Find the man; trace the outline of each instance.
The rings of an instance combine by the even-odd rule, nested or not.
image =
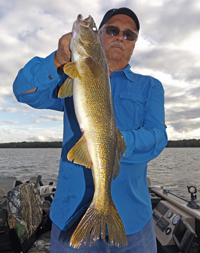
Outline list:
[[[164,93],[162,85],[159,81],[151,77],[134,74],[130,69],[129,61],[134,49],[140,27],[138,19],[134,12],[127,8],[112,9],[106,13],[100,25],[100,38],[106,57],[109,69],[116,123],[122,133],[128,149],[121,161],[121,171],[117,178],[112,182],[111,189],[112,197],[123,223],[127,235],[128,247],[118,248],[100,240],[99,240],[90,247],[88,242],[84,249],[80,248],[79,252],[116,252],[153,253],[157,252],[156,247],[154,227],[152,216],[151,202],[148,192],[148,187],[146,182],[147,162],[159,155],[167,143],[167,136],[164,121]],[[67,76],[62,71],[63,65],[70,61],[71,55],[69,44],[71,32],[60,38],[58,50],[44,59],[35,57],[20,71],[14,83],[14,92],[18,100],[36,108],[46,108],[64,111],[64,133],[60,167],[56,193],[51,208],[50,216],[53,223],[51,238],[51,253],[58,252],[78,252],[69,246],[69,240],[80,219],[92,200],[94,188],[91,171],[82,166],[71,163],[67,160],[67,153],[80,138],[81,132],[74,113],[73,97],[62,99],[57,98],[58,91]]]

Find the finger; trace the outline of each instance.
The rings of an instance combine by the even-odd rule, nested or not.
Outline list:
[[[70,41],[72,33],[70,33],[63,35],[60,39],[58,45],[58,49],[55,54],[54,57],[54,63],[56,68],[60,68],[61,67],[65,64],[69,62],[71,58],[71,52],[69,47],[70,43]]]

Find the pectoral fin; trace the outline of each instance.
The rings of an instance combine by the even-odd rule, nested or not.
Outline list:
[[[58,95],[59,98],[71,97],[73,94],[73,79],[70,77],[68,77],[63,84],[59,90]]]
[[[81,77],[78,71],[76,62],[68,62],[70,63],[65,64],[63,68],[64,73],[66,74],[70,77],[74,79],[74,78],[78,78],[81,79]]]
[[[102,67],[97,63],[90,57],[85,58],[84,60],[86,64],[89,68],[95,78],[98,78],[102,75],[103,71]]]
[[[121,156],[122,158],[126,151],[126,146],[123,136],[118,128],[117,129],[117,141],[116,150],[115,161],[113,171],[113,179],[115,179],[118,175],[121,169],[120,166],[120,162]]]
[[[88,152],[86,140],[85,141],[84,134],[80,139],[71,149],[68,153],[67,155],[67,159],[71,162],[73,161],[74,163],[82,165],[86,167],[87,168],[91,168],[92,166],[92,162],[91,160]]]

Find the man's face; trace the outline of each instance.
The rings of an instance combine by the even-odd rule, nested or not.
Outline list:
[[[123,38],[123,34],[121,31],[117,36],[113,36],[106,34],[106,32],[104,28],[101,34],[100,33],[100,38],[108,63],[110,62],[108,61],[118,61],[120,60],[125,65],[127,65],[133,52],[135,45],[135,41],[130,41]],[[137,28],[135,23],[129,16],[121,14],[114,16],[110,18],[104,26],[103,28],[109,25],[116,26],[122,31],[129,29],[136,33],[137,33]],[[115,44],[115,42],[119,42],[119,45]]]

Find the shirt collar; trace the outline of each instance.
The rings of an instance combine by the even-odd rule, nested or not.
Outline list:
[[[123,72],[127,79],[128,79],[132,82],[133,82],[133,78],[134,74],[130,69],[131,68],[130,64],[127,64],[126,68],[125,68],[122,70],[114,72],[110,75],[111,77],[118,74],[118,73]]]

